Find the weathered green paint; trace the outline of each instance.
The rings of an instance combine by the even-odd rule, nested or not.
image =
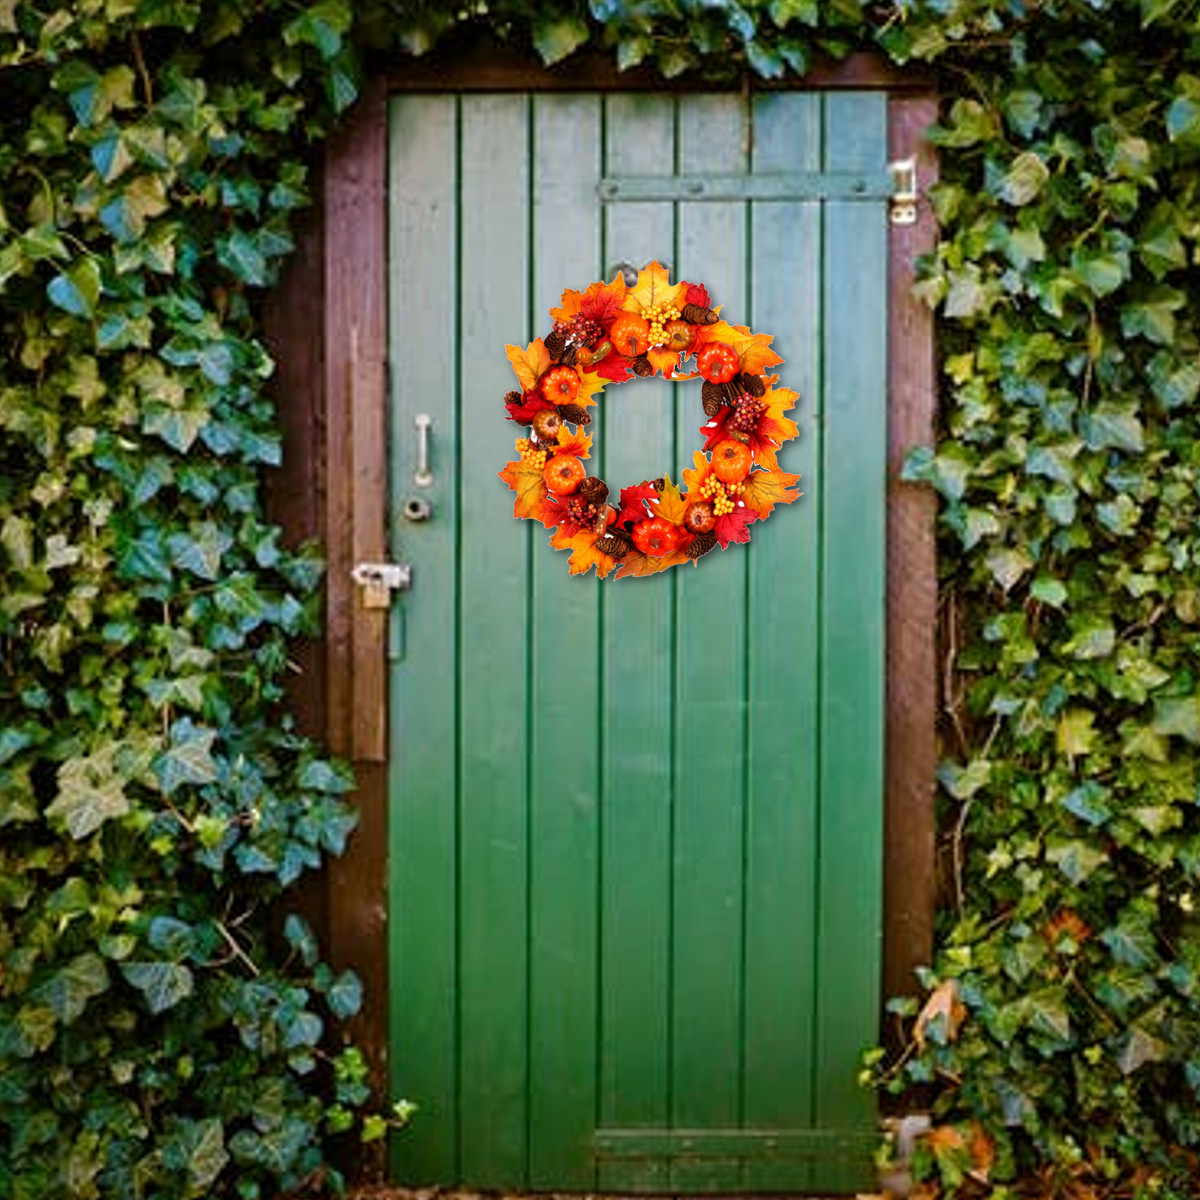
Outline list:
[[[783,93],[756,97],[668,94],[407,96],[393,101],[391,143],[392,532],[394,556],[414,563],[414,589],[397,603],[392,670],[391,950],[393,1087],[423,1106],[411,1131],[396,1141],[396,1174],[407,1181],[566,1191],[832,1191],[866,1184],[875,1112],[855,1081],[859,1052],[876,1038],[879,959],[882,757],[886,214],[879,198],[789,199],[765,183],[770,199],[600,200],[600,180],[881,173],[885,159],[885,97]],[[545,332],[560,291],[657,257],[676,277],[704,280],[732,319],[775,334],[787,384],[800,392],[800,438],[784,450],[782,466],[803,473],[804,498],[753,529],[753,544],[645,581],[574,580],[533,523],[512,521],[510,494],[497,478],[517,431],[499,412],[512,378],[502,347]],[[689,466],[702,419],[697,388],[654,380],[608,390],[593,449],[597,470],[616,487]],[[434,417],[432,488],[415,489],[413,423],[418,412]],[[418,493],[433,503],[433,519],[413,525],[401,510]]]

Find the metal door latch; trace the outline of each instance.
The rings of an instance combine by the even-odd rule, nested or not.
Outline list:
[[[918,199],[916,158],[911,157],[890,162],[888,168],[892,183],[892,191],[889,204],[890,220],[893,225],[908,226],[915,224],[917,220],[917,203]]]
[[[354,566],[350,576],[362,590],[362,604],[365,609],[387,609],[390,605],[392,591],[408,591],[412,585],[413,570],[411,565],[406,563],[364,563]]]

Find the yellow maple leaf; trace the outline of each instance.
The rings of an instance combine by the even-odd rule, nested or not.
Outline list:
[[[562,293],[560,307],[550,309],[550,316],[555,319],[568,322],[582,310],[599,316],[612,313],[620,309],[624,301],[627,289],[622,275],[618,273],[610,283],[600,281],[590,284],[583,293],[569,288]]]
[[[685,468],[682,473],[682,478],[687,490],[687,495],[699,495],[701,487],[711,473],[711,463],[707,455],[702,451],[694,451],[694,468]]]
[[[538,520],[549,529],[559,524],[562,514],[561,509],[551,497],[543,477],[542,469],[522,461],[509,461],[504,471],[497,473],[516,494],[513,511],[514,517]]]
[[[527,391],[537,387],[539,379],[550,367],[551,359],[542,339],[538,338],[531,343],[527,349],[523,350],[517,345],[506,344],[507,356],[521,384],[523,390]]]
[[[577,371],[580,381],[579,390],[573,402],[585,407],[597,403],[592,397],[603,390],[608,381],[594,372]]]
[[[681,494],[677,486],[667,476],[662,490],[656,504],[655,514],[677,525],[682,524],[687,507],[687,502]]]
[[[741,496],[746,505],[759,513],[760,517],[765,518],[771,513],[776,503],[789,504],[799,498],[799,493],[791,489],[801,476],[776,470],[762,471],[754,470],[746,478]]]
[[[669,279],[669,272],[655,260],[640,272],[637,286],[627,293],[622,306],[624,310],[640,314],[657,305],[666,304],[682,307],[687,293],[686,283],[681,282],[671,286]]]
[[[596,543],[602,535],[588,529],[581,529],[572,536],[567,536],[563,528],[560,528],[549,541],[553,549],[571,549],[572,553],[568,564],[571,575],[584,573],[595,565],[597,578],[604,579],[618,563],[616,559],[596,549]]]

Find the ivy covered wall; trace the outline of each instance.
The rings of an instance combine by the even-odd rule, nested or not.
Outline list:
[[[908,472],[940,493],[946,694],[942,791],[946,892],[926,1004],[911,1006],[906,1051],[873,1067],[878,1084],[934,1106],[937,1128],[918,1156],[947,1185],[1004,1195],[1005,1179],[1037,1177],[1047,1194],[1191,1195],[1200,1130],[1200,927],[1197,922],[1200,587],[1200,361],[1194,290],[1200,222],[1200,41],[1195,0],[923,0],[865,5],[855,0],[468,0],[460,5],[392,0],[0,0],[0,1197],[256,1195],[338,1181],[329,1154],[338,1135],[377,1137],[394,1117],[368,1111],[361,1062],[338,1028],[358,1004],[358,981],[330,969],[290,901],[296,881],[343,845],[352,825],[345,773],[289,726],[283,692],[290,638],[312,627],[319,569],[313,553],[286,547],[262,513],[261,475],[279,456],[258,309],[290,244],[319,141],[381,62],[396,70],[467,23],[569,70],[571,53],[586,46],[675,75],[802,74],[817,57],[866,48],[936,71],[943,100],[942,181],[932,196],[943,234],[919,287],[940,314],[943,439],[911,455]]]

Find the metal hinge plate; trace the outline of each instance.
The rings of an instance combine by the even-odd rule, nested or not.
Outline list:
[[[916,223],[918,191],[916,159],[912,157],[889,162],[888,172],[892,182],[889,210],[890,221],[893,225],[910,226]]]
[[[364,562],[356,565],[351,572],[351,578],[362,589],[362,607],[369,609],[386,609],[390,607],[392,592],[410,590],[413,573],[410,563],[376,563]]]

